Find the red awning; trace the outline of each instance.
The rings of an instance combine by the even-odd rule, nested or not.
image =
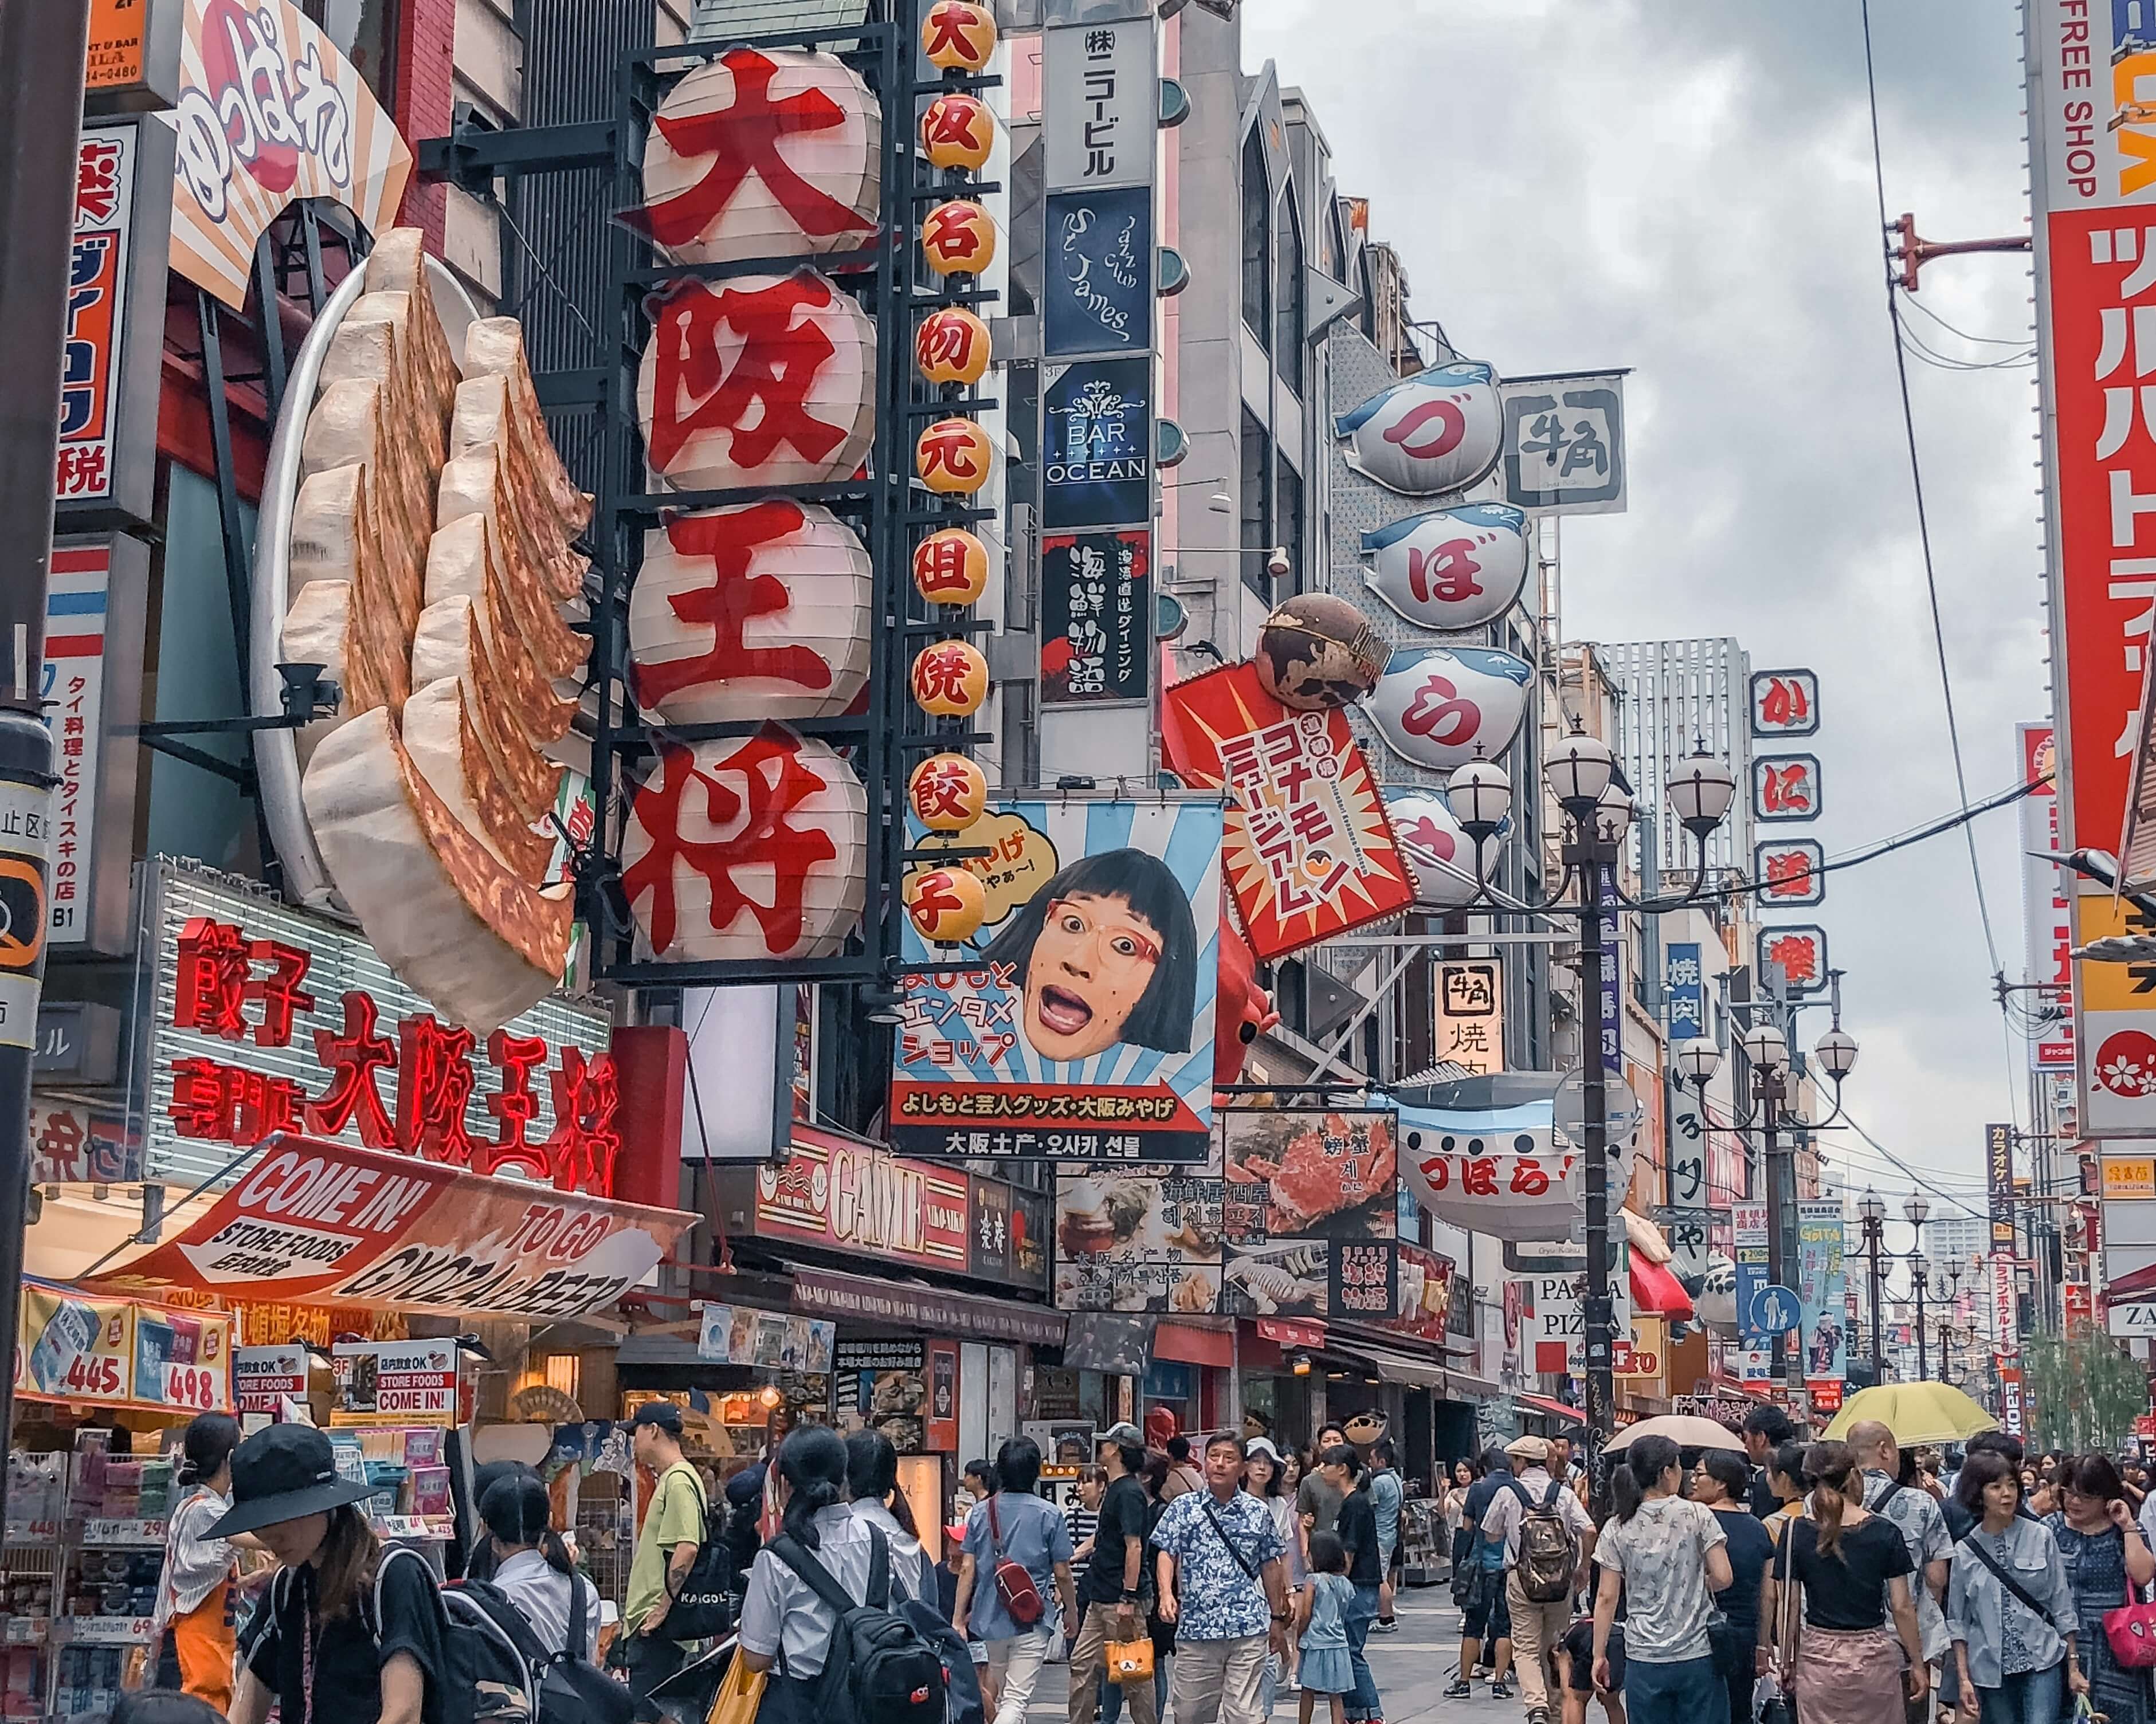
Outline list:
[[[1158,1360],[1225,1367],[1234,1365],[1234,1338],[1232,1331],[1163,1321],[1155,1328],[1152,1356]]]
[[[2106,1299],[2112,1303],[2141,1302],[2156,1291],[2156,1264],[2152,1264],[2141,1269],[2119,1276],[2109,1282],[2103,1290]]]
[[[1584,1424],[1585,1415],[1582,1409],[1551,1398],[1536,1394],[1515,1393],[1513,1399],[1521,1408],[1568,1424],[1578,1425]]]
[[[1691,1321],[1695,1314],[1692,1301],[1674,1274],[1666,1265],[1650,1263],[1636,1251],[1630,1255],[1630,1296],[1635,1310],[1674,1321]]]
[[[1283,1347],[1322,1347],[1326,1342],[1327,1331],[1324,1323],[1315,1321],[1296,1321],[1276,1318],[1258,1318],[1255,1326],[1259,1337]]]

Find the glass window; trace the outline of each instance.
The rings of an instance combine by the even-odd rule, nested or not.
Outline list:
[[[1276,495],[1274,543],[1286,549],[1290,564],[1289,590],[1297,593],[1306,589],[1306,552],[1302,480],[1289,464],[1283,454],[1278,464]]]
[[[1245,141],[1243,158],[1243,209],[1242,237],[1244,317],[1261,346],[1270,346],[1273,324],[1270,293],[1272,278],[1269,240],[1270,192],[1266,177],[1264,153],[1255,131]]]
[[[1243,554],[1238,558],[1244,582],[1268,605],[1272,602],[1273,582],[1266,569],[1264,552],[1277,541],[1272,536],[1273,504],[1273,444],[1267,429],[1245,408],[1241,414],[1240,531],[1240,543]]]
[[[1282,197],[1278,213],[1274,297],[1276,317],[1275,351],[1278,373],[1300,397],[1303,393],[1305,306],[1303,287],[1304,251],[1299,208],[1291,187]]]
[[[381,104],[393,113],[398,0],[301,0],[302,9],[309,18],[321,27],[341,53],[352,62]]]

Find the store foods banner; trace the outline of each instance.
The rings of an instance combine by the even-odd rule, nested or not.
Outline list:
[[[1262,962],[1402,914],[1414,904],[1417,891],[1366,760],[1340,710],[1291,711],[1265,691],[1255,664],[1243,663],[1205,674],[1168,690],[1162,706],[1163,747],[1168,762],[1186,782],[1225,788],[1231,798],[1225,840],[1227,881],[1252,949]]]
[[[1224,1115],[1214,1158],[1201,1169],[1137,1168],[1060,1176],[1057,1213],[1056,1303],[1061,1310],[1207,1313],[1386,1320],[1395,1315],[1398,1283],[1396,1121],[1389,1111],[1236,1111]]]
[[[356,68],[340,54],[328,37],[288,0],[188,0],[182,41],[180,96],[172,119],[178,144],[172,235],[172,268],[237,310],[245,303],[257,242],[279,213],[296,199],[326,196],[346,207],[371,233],[379,234],[393,223],[413,168],[413,154]]]
[[[234,1321],[228,1313],[175,1309],[131,1299],[93,1296],[69,1286],[29,1282],[23,1290],[13,1385],[18,1394],[73,1402],[134,1406],[188,1414],[230,1410]]]
[[[241,1300],[302,1299],[542,1320],[569,1318],[608,1306],[643,1280],[696,1219],[687,1213],[633,1206],[503,1177],[483,1178],[435,1162],[280,1134],[234,1186],[186,1230],[110,1270],[100,1281],[123,1290],[170,1285],[195,1288]]]
[[[986,887],[986,918],[965,947],[927,948],[909,922],[905,952],[910,963],[949,958],[951,968],[905,977],[891,1103],[891,1142],[904,1154],[1163,1162],[1204,1161],[1210,1137],[1223,811],[1215,798],[1169,798],[1157,801],[1019,801],[993,804],[978,823],[946,839],[912,834],[921,847],[987,851],[962,862]]]

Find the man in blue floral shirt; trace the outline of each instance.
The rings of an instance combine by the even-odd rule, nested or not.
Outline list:
[[[1158,1551],[1159,1614],[1178,1629],[1170,1706],[1178,1724],[1261,1724],[1262,1678],[1269,1652],[1287,1653],[1289,1611],[1284,1579],[1284,1545],[1266,1506],[1240,1487],[1245,1460],[1242,1439],[1225,1433],[1212,1436],[1205,1448],[1206,1491],[1185,1492],[1168,1506],[1152,1537]]]

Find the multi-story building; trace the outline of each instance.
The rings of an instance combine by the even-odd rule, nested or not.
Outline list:
[[[1752,749],[1748,715],[1751,659],[1733,638],[1607,643],[1598,647],[1620,693],[1616,747],[1642,812],[1635,830],[1635,844],[1652,827],[1656,869],[1664,875],[1689,874],[1695,865],[1695,844],[1667,807],[1666,788],[1675,764],[1702,751],[1729,762],[1741,788],[1749,784]],[[1752,818],[1748,792],[1742,788],[1728,818],[1707,842],[1711,872],[1748,871],[1752,863]]]

